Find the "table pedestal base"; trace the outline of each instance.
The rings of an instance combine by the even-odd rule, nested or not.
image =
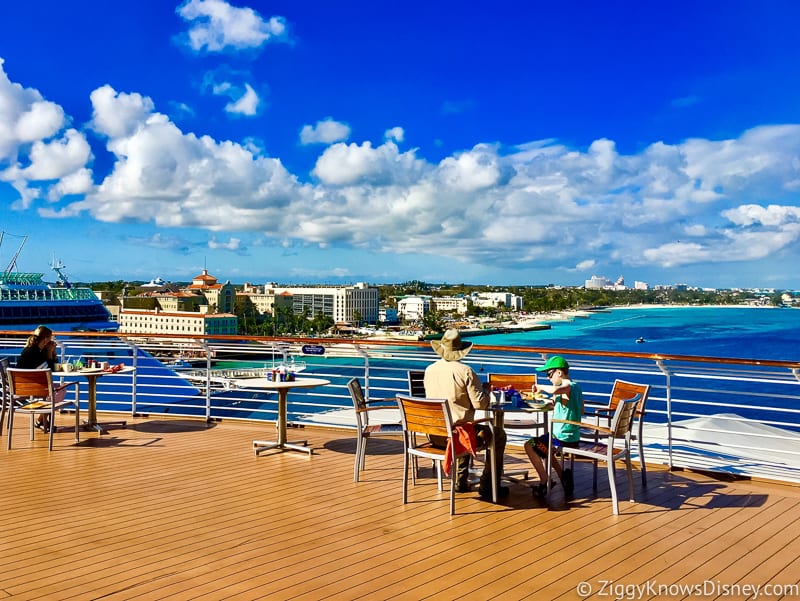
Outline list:
[[[330,384],[328,380],[313,378],[299,378],[295,380],[279,382],[271,381],[264,381],[257,387],[277,391],[278,397],[277,417],[275,425],[277,432],[277,441],[253,440],[253,446],[256,457],[262,452],[275,449],[279,452],[291,450],[307,453],[310,458],[314,450],[308,446],[308,441],[304,440],[292,443],[287,441],[287,398],[289,389],[299,387],[308,388]]]
[[[100,434],[108,434],[107,427],[112,427],[127,428],[127,421],[123,420],[108,422],[101,423],[95,422],[93,423],[87,420],[83,420],[83,425],[84,429],[89,431],[93,430],[98,432]]]
[[[258,455],[264,451],[276,449],[282,452],[289,450],[299,451],[308,453],[309,456],[313,454],[313,448],[306,445],[309,443],[306,441],[300,441],[297,443],[292,443],[286,442],[282,443],[277,441],[266,441],[254,440],[253,444],[255,455]]]

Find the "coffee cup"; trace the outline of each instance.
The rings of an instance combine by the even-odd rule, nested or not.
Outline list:
[[[64,372],[72,372],[73,370],[73,365],[70,363],[63,363],[62,366]]]

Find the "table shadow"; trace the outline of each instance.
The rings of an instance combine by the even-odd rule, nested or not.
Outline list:
[[[152,420],[128,425],[127,428],[138,432],[149,433],[161,433],[163,434],[207,430],[216,426],[214,423],[208,423],[198,420]]]
[[[404,446],[403,441],[399,439],[377,438],[373,438],[368,441],[366,451],[367,455],[402,455],[404,451]],[[333,452],[355,455],[357,442],[356,438],[350,438],[348,439],[339,439],[326,442],[322,447]]]

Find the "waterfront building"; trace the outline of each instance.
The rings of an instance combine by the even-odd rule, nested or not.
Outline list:
[[[274,315],[283,308],[293,310],[293,296],[290,292],[275,293],[274,289],[269,289],[245,283],[242,291],[237,292],[235,296],[235,306],[238,311],[243,314],[247,314],[251,312],[256,312],[262,315]]]
[[[614,282],[603,276],[598,276],[594,275],[589,280],[585,280],[584,288],[589,289],[625,290],[626,288],[623,276],[619,276],[618,279]]]
[[[522,310],[523,304],[523,298],[510,292],[475,292],[472,296],[472,302],[476,307],[487,308],[495,308],[502,306],[513,311],[518,311]]]
[[[202,305],[199,311],[164,311],[157,307],[153,309],[134,309],[126,307],[121,308],[119,314],[119,331],[125,333],[138,333],[220,335],[235,335],[238,331],[238,319],[236,315],[229,313],[207,313],[208,305]]]
[[[393,307],[381,306],[379,309],[379,321],[386,323],[393,324],[398,322],[398,312],[397,308]]]
[[[430,301],[431,307],[434,310],[441,312],[454,312],[460,315],[466,315],[468,307],[468,302],[466,297],[432,297]]]
[[[288,293],[292,298],[293,311],[296,315],[300,315],[307,311],[310,317],[320,313],[332,319],[336,323],[353,323],[357,321],[376,323],[378,319],[379,295],[378,289],[360,281],[353,286],[341,287],[327,286],[305,287],[280,287],[273,284],[267,284],[264,290],[268,293],[272,292],[276,296]]]
[[[398,300],[398,319],[409,321],[421,320],[431,308],[431,296],[411,296]]]
[[[602,276],[593,275],[590,279],[585,281],[584,287],[587,289],[603,289],[612,284],[610,280]]]
[[[234,309],[235,293],[235,287],[228,281],[223,284],[219,284],[217,278],[209,275],[207,270],[203,269],[202,273],[194,278],[191,284],[183,290],[192,293],[196,293],[204,297],[208,305],[215,308],[216,312],[227,313],[232,313]]]
[[[199,312],[201,306],[206,307],[208,304],[204,297],[198,294],[176,291],[155,291],[151,292],[144,292],[135,296],[124,296],[124,308],[133,309],[153,310],[157,308],[163,311],[170,311]]]

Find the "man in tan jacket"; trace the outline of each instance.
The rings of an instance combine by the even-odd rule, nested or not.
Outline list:
[[[487,384],[483,384],[473,369],[460,361],[472,349],[472,342],[463,342],[457,329],[448,329],[440,339],[431,341],[431,346],[441,359],[428,366],[425,371],[424,380],[426,397],[430,398],[447,399],[455,424],[473,421],[476,409],[484,410],[488,408],[490,400]],[[465,456],[457,459],[457,492],[467,492],[469,488],[469,470],[471,457]],[[502,473],[503,456],[506,443],[505,430],[495,431],[496,459],[496,475]],[[492,496],[488,465],[480,476],[479,495],[486,500],[491,500]],[[476,424],[475,429],[479,445],[490,443],[492,434],[488,425]],[[446,440],[437,440],[432,436],[431,441],[435,446],[446,447]],[[507,496],[509,488],[498,486],[498,496]]]

